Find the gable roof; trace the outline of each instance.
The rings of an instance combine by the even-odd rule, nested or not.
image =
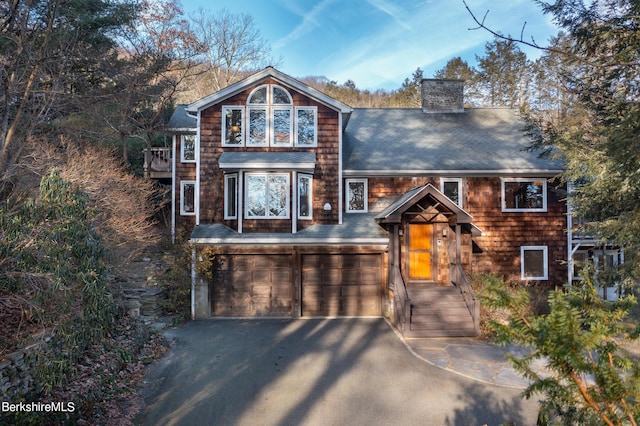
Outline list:
[[[309,86],[270,66],[262,70],[218,91],[187,106],[185,111],[194,113],[209,107],[250,87],[259,83],[263,80],[270,77],[280,82],[284,85],[303,93],[313,99],[343,114],[349,114],[353,111],[351,107]]]
[[[524,132],[525,123],[516,110],[495,108],[469,109],[462,113],[435,113],[425,114],[418,108],[388,109],[354,109],[344,134],[343,168],[345,176],[430,175],[491,175],[506,174],[552,176],[561,172],[562,166],[559,162],[539,157],[538,153],[527,150],[532,141]]]
[[[430,183],[412,189],[408,191],[400,197],[383,211],[375,216],[376,222],[389,224],[402,222],[402,216],[408,213],[416,215],[421,213],[428,206],[432,206],[441,213],[450,216],[455,216],[455,221],[457,224],[466,225],[474,235],[481,235],[482,231],[472,224],[472,216],[436,188]]]

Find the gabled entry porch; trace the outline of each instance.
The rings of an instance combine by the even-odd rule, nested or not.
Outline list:
[[[475,336],[479,334],[479,304],[467,280],[464,270],[471,263],[472,235],[482,233],[472,223],[472,217],[432,185],[429,184],[410,190],[376,217],[379,224],[390,232],[389,253],[389,285],[393,295],[393,311],[392,320],[405,337],[450,337]]]

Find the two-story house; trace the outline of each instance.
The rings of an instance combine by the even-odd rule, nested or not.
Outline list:
[[[511,280],[536,282],[542,285],[563,284],[567,279],[567,208],[553,182],[562,167],[527,150],[531,141],[523,131],[525,124],[514,109],[463,109],[463,82],[455,80],[423,80],[423,108],[389,109],[354,109],[269,66],[247,78],[187,106],[178,106],[168,126],[173,135],[172,178],[172,232],[187,234],[194,248],[194,265],[206,257],[211,267],[207,277],[193,273],[192,303],[194,317],[227,316],[388,316],[407,336],[474,335],[478,330],[478,306],[465,278],[471,272],[493,272]]]

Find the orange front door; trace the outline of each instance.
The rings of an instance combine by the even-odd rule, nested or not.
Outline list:
[[[409,224],[409,234],[408,261],[409,276],[410,280],[425,281],[434,281],[433,254],[433,225],[429,224]]]

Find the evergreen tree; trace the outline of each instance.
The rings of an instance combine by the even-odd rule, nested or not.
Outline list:
[[[487,295],[482,299],[483,303],[492,308],[505,309],[512,315],[508,323],[492,322],[490,327],[497,333],[497,341],[502,344],[515,343],[531,348],[530,354],[523,358],[509,357],[518,371],[532,382],[523,394],[528,398],[541,393],[545,398],[541,401],[538,425],[558,424],[569,425],[636,425],[636,419],[640,418],[640,367],[635,359],[618,343],[625,338],[636,339],[638,334],[630,332],[623,322],[636,302],[635,297],[629,295],[615,302],[601,301],[595,286],[586,274],[584,286],[566,291],[559,289],[552,292],[549,297],[549,315],[529,315],[529,297],[525,288],[512,295],[506,290],[504,282],[494,277],[488,277]],[[535,361],[543,360],[549,373],[541,373],[533,367]]]
[[[10,165],[14,164],[20,151],[20,141],[42,126],[57,124],[57,120],[81,109],[83,105],[94,103],[94,97],[108,80],[104,66],[116,58],[114,31],[135,18],[137,7],[135,0],[118,1],[104,0],[16,0],[0,3],[0,100],[0,172],[7,172]]]
[[[396,103],[402,107],[421,107],[422,101],[421,87],[423,78],[423,72],[421,68],[417,68],[412,75],[411,79],[407,78],[405,79],[400,88],[393,96]]]
[[[512,108],[524,106],[529,86],[529,62],[526,56],[518,46],[516,42],[495,38],[492,42],[485,43],[485,57],[477,56],[479,71],[479,81],[486,105],[493,107],[507,107]]]

